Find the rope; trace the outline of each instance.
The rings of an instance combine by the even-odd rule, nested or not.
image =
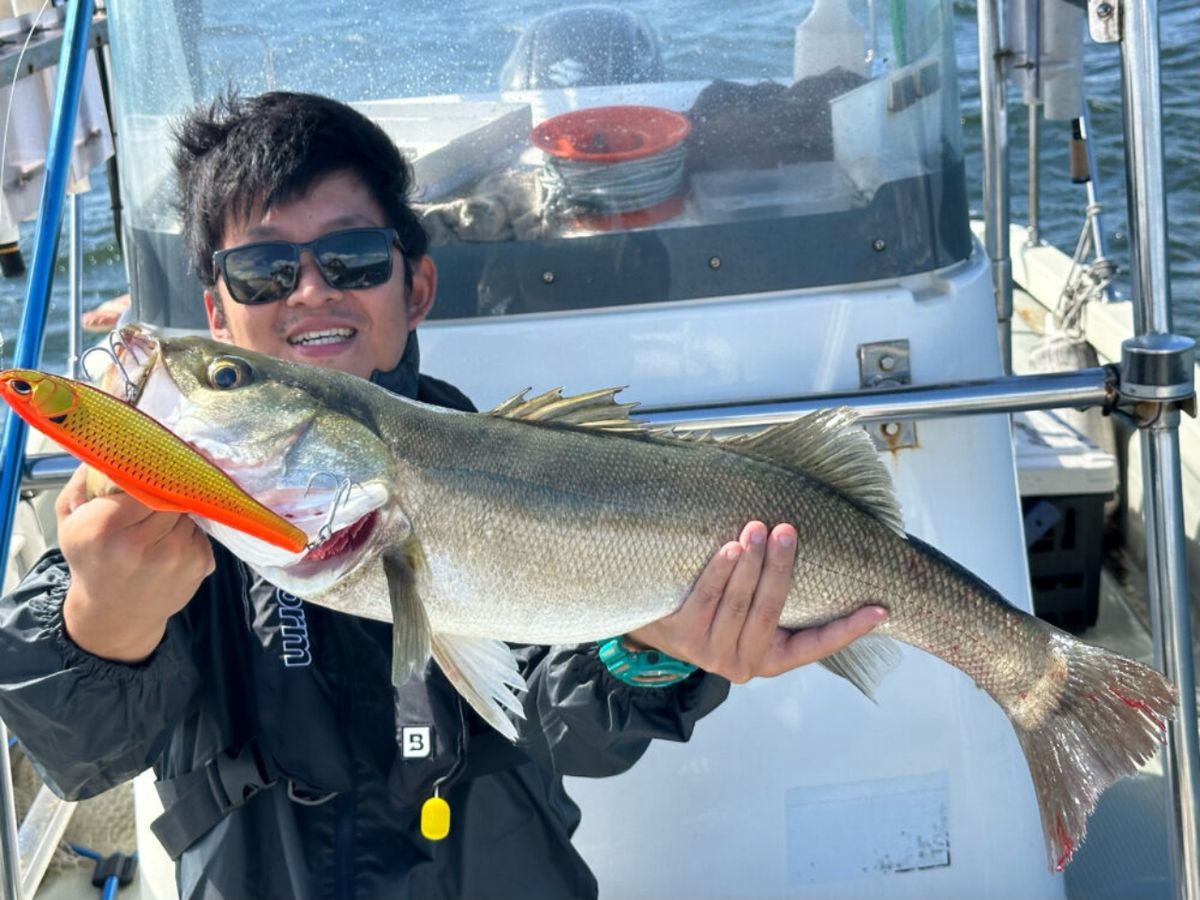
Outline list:
[[[680,191],[684,177],[685,149],[681,142],[657,154],[617,163],[595,163],[547,156],[541,175],[541,182],[547,201],[553,205],[570,208],[581,207],[604,213],[620,213],[643,210],[670,199]]]
[[[1116,267],[1106,258],[1098,257],[1089,263],[1085,262],[1092,252],[1093,219],[1101,212],[1100,204],[1092,204],[1087,207],[1085,218],[1072,260],[1072,265],[1054,313],[1055,323],[1061,331],[1074,340],[1081,340],[1084,333],[1086,306],[1091,301],[1105,299],[1107,291],[1116,273]]]

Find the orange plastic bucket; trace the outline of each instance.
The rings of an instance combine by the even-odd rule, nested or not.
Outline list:
[[[534,145],[552,156],[577,162],[612,163],[628,161],[660,153],[680,143],[691,131],[690,121],[683,114],[659,107],[629,105],[586,108],[546,119],[532,130],[531,139]]]

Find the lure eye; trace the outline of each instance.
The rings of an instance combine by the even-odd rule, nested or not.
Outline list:
[[[21,380],[14,380],[9,383],[13,392],[18,395],[23,396],[30,396],[33,392],[33,388],[27,381]]]
[[[250,381],[251,370],[249,364],[244,360],[234,357],[222,357],[215,360],[210,364],[207,374],[209,383],[212,388],[223,391],[231,390],[244,385]]]

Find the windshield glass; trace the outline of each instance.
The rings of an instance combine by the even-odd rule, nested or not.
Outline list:
[[[109,0],[129,274],[139,316],[166,326],[203,327],[199,288],[181,252],[169,165],[171,123],[182,111],[232,88],[245,95],[275,88],[316,92],[353,102],[383,126],[415,165],[418,205],[440,272],[437,317],[460,318],[678,300],[868,281],[941,268],[970,254],[949,0],[826,0],[737,4],[628,2],[601,6],[538,2],[477,2],[350,4],[296,2],[279,7],[228,0]]]

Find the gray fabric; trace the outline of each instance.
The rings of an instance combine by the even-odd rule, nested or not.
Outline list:
[[[569,842],[580,815],[563,789],[561,775],[601,776],[625,770],[639,758],[651,739],[687,740],[696,720],[724,700],[728,682],[700,673],[671,689],[637,689],[611,678],[590,647],[525,647],[518,650],[529,685],[519,745],[528,762],[499,751],[492,732],[461,701],[434,666],[393,693],[389,683],[390,626],[299,602],[254,577],[218,545],[216,570],[185,609],[170,621],[164,640],[148,660],[134,666],[107,662],[80,650],[63,631],[61,608],[69,577],[60,552],[51,550],[13,593],[0,600],[0,715],[58,794],[71,799],[92,796],[152,766],[160,779],[175,779],[256,737],[282,777],[222,819],[182,855],[177,871],[181,898],[435,897],[587,897],[596,895],[595,880]],[[437,844],[418,833],[418,810],[436,782],[452,808],[451,835]],[[428,758],[405,758],[397,748],[398,728],[432,726],[434,753]],[[422,378],[421,396],[461,406],[440,383]],[[303,796],[336,795],[318,806],[289,799],[288,783]]]

